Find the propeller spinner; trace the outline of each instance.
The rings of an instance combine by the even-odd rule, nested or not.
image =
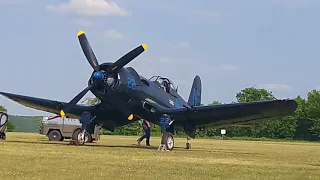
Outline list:
[[[126,54],[120,58],[109,67],[105,72],[101,72],[100,69],[100,65],[94,53],[84,32],[84,31],[80,30],[77,35],[80,45],[87,60],[94,70],[93,77],[96,80],[92,84],[84,89],[67,104],[64,107],[60,112],[60,114],[63,118],[72,108],[72,107],[76,105],[76,104],[97,82],[101,82],[104,79],[105,75],[115,72],[116,72],[134,59],[147,49],[147,45],[143,44],[137,47]],[[123,102],[117,101],[113,104],[121,111],[128,116],[128,120],[132,120],[133,119],[133,115]],[[112,91],[111,87],[107,86],[107,88],[111,91]]]

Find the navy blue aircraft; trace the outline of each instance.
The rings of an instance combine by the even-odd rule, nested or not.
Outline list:
[[[85,125],[80,133],[73,138],[78,146],[84,143],[83,135],[85,131],[92,133],[95,125],[100,125],[104,128],[113,131],[117,127],[124,126],[137,120],[144,119],[159,125],[165,116],[169,120],[164,132],[165,145],[168,150],[172,150],[174,146],[174,141],[173,136],[175,131],[180,130],[184,132],[187,136],[186,148],[190,149],[190,138],[195,138],[196,128],[213,127],[233,125],[243,125],[254,122],[271,119],[276,119],[280,117],[293,114],[297,107],[297,103],[293,100],[276,100],[242,103],[227,104],[208,106],[201,106],[201,82],[200,77],[196,75],[193,81],[188,101],[185,101],[178,93],[178,88],[170,79],[160,76],[154,76],[148,79],[140,75],[131,67],[123,67],[147,49],[147,44],[140,45],[113,63],[110,62],[99,64],[83,31],[78,31],[78,38],[85,57],[93,68],[93,72],[88,82],[88,86],[76,96],[68,103],[64,102],[2,92],[0,94],[16,102],[28,107],[56,114],[62,117],[80,118],[84,114],[94,117],[85,122],[81,121]],[[94,105],[80,105],[76,103],[90,90],[101,102]]]

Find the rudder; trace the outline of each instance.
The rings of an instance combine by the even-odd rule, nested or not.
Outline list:
[[[192,86],[189,97],[188,102],[189,105],[192,106],[200,106],[201,102],[201,80],[199,76],[197,74],[194,78]]]

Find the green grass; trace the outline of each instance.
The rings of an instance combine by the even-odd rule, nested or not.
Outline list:
[[[171,152],[156,151],[160,141],[160,137],[152,137],[151,140],[152,147],[148,148],[144,147],[137,147],[136,142],[137,137],[123,136],[102,136],[100,141],[84,146],[78,146],[68,145],[69,141],[59,142],[49,142],[45,136],[33,133],[7,133],[7,141],[0,143],[0,180],[13,179],[21,180],[24,179],[57,179],[61,180],[78,178],[87,179],[179,179],[260,179],[288,179],[292,180],[297,179],[319,179],[320,175],[320,143],[288,142],[240,141],[230,140],[198,139],[192,140],[192,149],[188,150],[184,149],[185,143],[185,139],[175,138],[176,148]]]

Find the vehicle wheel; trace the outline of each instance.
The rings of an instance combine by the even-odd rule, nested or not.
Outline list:
[[[0,139],[2,140],[6,140],[6,136],[5,132],[0,132]]]
[[[174,138],[173,136],[170,132],[166,132],[162,137],[162,143],[160,144],[165,144],[167,150],[172,151],[174,147]]]
[[[7,122],[8,120],[8,115],[6,113],[2,112],[0,112],[0,127],[4,126]]]
[[[60,141],[62,135],[61,134],[58,130],[54,130],[50,131],[48,135],[49,141]]]

